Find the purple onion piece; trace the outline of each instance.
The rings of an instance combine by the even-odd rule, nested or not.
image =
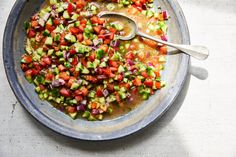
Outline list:
[[[131,96],[128,100],[130,101],[128,102],[131,102],[135,99],[132,97]]]
[[[77,111],[85,111],[85,105],[80,105],[78,106],[77,107]]]
[[[134,62],[132,60],[128,59],[127,61],[130,66],[134,65]]]
[[[98,112],[101,114],[105,112],[101,109],[98,109]]]
[[[86,105],[87,104],[87,100],[82,100],[81,103],[81,105]]]
[[[99,110],[97,109],[92,109],[91,113],[92,115],[96,115],[99,114]]]
[[[105,75],[98,75],[97,78],[99,80],[107,79],[107,76]]]
[[[57,7],[56,5],[52,5],[52,9],[54,10],[58,8]]]
[[[52,84],[53,89],[55,87],[57,87],[61,86],[65,84],[65,81],[62,79],[55,79],[57,80],[53,80],[51,86]]]
[[[162,38],[161,39],[164,41],[168,41],[167,37],[164,35],[160,37]]]
[[[142,7],[143,10],[147,10],[147,5],[145,4],[143,4]]]
[[[154,66],[153,63],[149,62],[148,61],[148,66]]]
[[[106,89],[104,89],[103,92],[104,97],[107,97],[109,94],[108,90]]]
[[[120,41],[118,40],[113,40],[115,41],[111,41],[110,46],[115,47],[119,47],[120,43]]]

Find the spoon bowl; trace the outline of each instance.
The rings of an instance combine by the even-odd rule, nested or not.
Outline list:
[[[151,36],[140,31],[139,30],[137,24],[134,20],[123,14],[112,12],[101,12],[101,13],[97,15],[101,18],[113,18],[118,20],[119,21],[126,21],[127,24],[130,29],[129,28],[130,32],[126,35],[124,36],[120,36],[120,39],[123,40],[129,40],[133,39],[136,35],[138,35],[145,38],[150,39],[159,43],[175,48],[186,54],[191,56],[197,59],[201,60],[205,60],[209,55],[209,51],[207,48],[207,47],[199,45],[188,45],[176,44],[165,41],[153,36]]]

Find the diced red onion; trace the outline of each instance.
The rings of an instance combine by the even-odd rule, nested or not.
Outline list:
[[[161,39],[164,41],[168,41],[167,37],[164,35],[160,37],[162,38]]]
[[[154,66],[153,63],[149,62],[148,61],[148,66]]]
[[[128,59],[127,61],[130,66],[134,65],[134,62],[132,60]]]
[[[167,11],[163,11],[162,13],[163,15],[163,17],[166,21],[168,19],[168,15]]]
[[[86,105],[87,104],[87,100],[82,100],[81,103],[82,105]]]
[[[135,99],[132,97],[131,96],[128,100],[130,101],[128,102],[131,102]]]
[[[107,76],[105,75],[98,75],[97,78],[98,80],[102,80],[107,79]]]
[[[147,58],[151,57],[150,56],[150,52],[147,52],[146,57]]]
[[[120,41],[118,40],[113,40],[115,41],[111,41],[110,46],[113,47],[119,47],[120,43]]]
[[[58,87],[64,85],[65,83],[66,82],[62,79],[55,79],[57,80],[53,80],[52,83],[52,87],[55,88],[53,87]]]
[[[108,90],[106,89],[104,89],[103,92],[104,97],[107,97],[109,94]]]
[[[80,105],[78,106],[77,107],[77,111],[85,111],[85,105]]]
[[[92,109],[91,113],[92,115],[96,115],[99,114],[99,110],[97,109]]]
[[[100,114],[104,113],[104,111],[103,110],[99,108],[98,111]]]

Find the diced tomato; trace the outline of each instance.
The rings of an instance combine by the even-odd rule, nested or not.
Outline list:
[[[79,90],[75,90],[74,94],[77,96],[82,95],[82,91],[78,89]]]
[[[87,67],[87,63],[85,59],[83,58],[81,58],[80,61],[81,62],[83,66]]]
[[[77,40],[80,42],[84,41],[83,40],[83,34],[78,34],[77,36]]]
[[[79,90],[81,90],[83,96],[87,96],[88,94],[88,89],[85,87],[83,87]]]
[[[84,32],[85,26],[86,28],[86,24],[83,24],[79,25],[78,29],[79,28],[81,32]]]
[[[59,65],[58,66],[58,70],[61,72],[65,70],[66,68],[61,64]]]
[[[61,90],[59,91],[62,96],[66,97],[70,97],[70,91],[68,89],[64,88],[61,88],[63,89],[59,89]]]
[[[35,28],[38,26],[38,21],[36,19],[35,21],[31,21],[31,26]]]
[[[146,71],[142,71],[141,74],[144,78],[147,78],[148,77],[148,73]]]
[[[103,74],[108,75],[106,76],[110,77],[114,78],[115,76],[116,75],[111,72],[111,69],[107,68],[101,70],[105,73]]]
[[[94,26],[93,29],[97,34],[99,34],[102,28],[102,26],[100,25],[96,26]]]
[[[89,59],[92,63],[94,61],[96,56],[95,52],[92,52],[89,57]]]
[[[86,75],[85,78],[86,80],[92,82],[92,83],[96,83],[97,82],[97,78],[93,76],[89,75]]]
[[[87,20],[85,19],[81,20],[80,23],[81,25],[85,25],[86,27]]]
[[[153,81],[151,79],[147,79],[144,81],[144,85],[146,85],[148,87],[152,87],[153,85]]]
[[[163,31],[160,29],[159,28],[156,32],[158,36],[159,34],[159,36],[163,35]]]
[[[129,49],[129,50],[134,51],[132,50],[136,50],[136,48],[135,44],[130,44]]]
[[[40,83],[39,87],[41,91],[45,90],[45,86],[41,84]]]
[[[51,65],[51,59],[48,57],[46,56],[42,58],[42,61],[48,65]]]
[[[107,84],[107,87],[108,91],[113,92],[114,92],[114,85],[112,84]]]
[[[67,81],[71,78],[70,77],[66,72],[62,72],[60,73],[59,74],[59,78],[63,79],[63,80]]]
[[[71,49],[70,51],[69,49],[69,53],[72,55],[73,55],[77,52],[76,51],[75,49]]]
[[[68,3],[67,12],[71,15],[73,11],[73,5],[70,3]]]
[[[99,86],[96,91],[96,95],[99,97],[102,97],[103,95],[102,88]]]
[[[81,102],[83,99],[83,97],[78,95],[79,96],[75,96],[75,99],[78,101],[76,102]]]
[[[123,79],[123,77],[120,73],[117,77],[117,78],[120,83]]]
[[[116,97],[116,101],[119,102],[121,101],[119,94],[118,93],[114,96]]]
[[[99,47],[99,48],[103,50],[105,51],[103,52],[108,52],[108,48],[109,48],[107,44],[104,44]]]
[[[76,111],[76,107],[72,106],[67,106],[66,108],[68,113],[75,113]]]
[[[126,59],[130,59],[133,60],[134,58],[135,57],[133,52],[131,51],[130,51],[126,53],[125,57]]]
[[[161,83],[157,81],[155,81],[155,87],[158,89],[162,88],[161,87]]]
[[[32,69],[30,69],[25,72],[25,76],[30,76],[31,78],[32,74],[32,71],[33,73]]]
[[[31,63],[33,61],[31,56],[27,55],[23,55],[22,58],[23,62],[27,64]]]
[[[105,39],[104,42],[104,44],[110,44],[111,39],[110,41],[110,39]]]
[[[70,31],[73,35],[78,35],[76,34],[81,33],[81,30],[78,28],[74,27],[70,27],[69,29]]]
[[[55,29],[55,26],[54,26],[50,24],[46,24],[46,29],[51,32]]]
[[[109,31],[115,34],[117,31],[115,28],[111,27],[110,26]]]
[[[93,102],[91,104],[91,108],[94,109],[98,108],[97,107],[97,103]]]
[[[51,73],[47,73],[45,76],[45,80],[50,81],[52,81],[54,77],[55,76]]]
[[[86,3],[87,4],[85,0],[77,0],[76,3],[76,7],[80,9],[82,9],[85,5],[86,7]]]
[[[145,58],[145,53],[143,52],[139,52],[138,54],[137,52],[137,56],[142,62]]]
[[[34,29],[29,29],[28,34],[29,39],[30,38],[34,38],[36,35],[36,33]]]
[[[155,72],[156,77],[160,77],[160,71],[158,70],[156,71]]]
[[[85,41],[86,45],[90,45],[89,46],[93,44],[93,43],[90,39],[86,39]]]
[[[105,21],[105,19],[101,18],[98,19],[98,24],[102,25]]]
[[[119,66],[118,62],[117,61],[109,60],[108,62],[109,66],[118,68]]]
[[[60,20],[57,18],[56,17],[53,21],[54,25],[57,26],[60,24]]]
[[[165,46],[161,46],[160,49],[159,49],[161,54],[167,54],[167,47]]]
[[[68,82],[67,83],[67,87],[69,87],[70,88],[75,81],[76,83],[76,78],[72,76],[71,76]]]
[[[91,20],[92,24],[94,24],[98,23],[98,17],[97,16],[93,16],[90,20]]]
[[[21,64],[21,68],[23,72],[24,70],[24,72],[28,70],[30,68],[26,65],[28,64]]]
[[[110,40],[112,40],[114,39],[114,35],[115,35],[112,31],[110,34],[110,38],[109,36]]]
[[[133,80],[133,84],[136,86],[141,86],[142,84],[141,79],[137,77]]]
[[[70,63],[74,66],[76,66],[78,64],[78,60],[79,61],[77,56],[75,57],[74,57],[72,62]]]

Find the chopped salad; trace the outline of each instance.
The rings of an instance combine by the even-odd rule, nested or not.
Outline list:
[[[148,99],[157,90],[159,90],[166,85],[161,79],[161,72],[164,68],[167,50],[166,46],[137,36],[133,39],[129,41],[122,41],[118,39],[126,32],[124,26],[119,23],[98,17],[97,14],[102,11],[111,11],[124,13],[136,20],[141,30],[147,33],[157,36],[163,40],[168,40],[166,35],[167,29],[166,20],[168,20],[168,16],[166,11],[162,11],[160,7],[157,13],[154,9],[152,0],[119,0],[105,1],[99,0],[95,1],[87,0],[50,0],[49,3],[42,7],[40,11],[33,15],[30,20],[25,22],[24,26],[27,35],[25,47],[25,52],[22,56],[21,63],[21,67],[27,80],[35,85],[35,89],[40,99],[49,101],[56,108],[67,114],[74,119],[81,117],[91,120],[101,120],[105,117],[116,113],[122,111],[122,115],[127,112],[142,101]]]

